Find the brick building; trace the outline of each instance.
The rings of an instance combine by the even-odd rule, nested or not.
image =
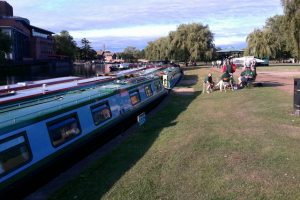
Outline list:
[[[29,20],[25,18],[13,16],[13,8],[8,3],[4,1],[0,1],[0,31],[4,32],[10,36],[13,42],[12,47],[12,52],[5,56],[7,59],[15,61],[33,60],[37,60],[48,59],[52,58],[54,54],[54,41],[52,36],[53,32],[42,29],[31,25]]]
[[[0,15],[5,16],[13,16],[13,7],[5,1],[0,1]]]
[[[117,57],[116,53],[111,52],[106,50],[107,51],[97,51],[98,58],[100,56],[103,61],[108,62],[114,62],[117,58]]]

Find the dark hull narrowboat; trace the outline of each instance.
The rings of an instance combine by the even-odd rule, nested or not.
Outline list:
[[[77,143],[92,137],[93,135],[108,129],[118,122],[124,120],[130,115],[138,112],[144,107],[157,99],[161,98],[166,93],[158,77],[140,77],[136,78],[110,83],[97,87],[78,91],[64,95],[59,99],[40,104],[33,105],[33,102],[28,108],[26,105],[1,113],[0,118],[0,179],[1,187],[11,183],[15,176],[21,176],[33,166],[38,165],[50,156],[52,157],[61,153],[73,143]]]
[[[147,69],[139,74],[127,79],[123,78],[102,84],[71,91],[54,98],[52,97],[44,97],[42,101],[37,99],[19,104],[12,103],[10,107],[0,108],[0,193],[4,191],[10,186],[41,168],[48,165],[58,158],[88,142],[92,139],[100,135],[108,135],[110,129],[130,118],[135,117],[140,114],[149,106],[162,99],[167,93],[167,89],[163,86],[161,77],[155,75],[158,71],[154,69]],[[182,74],[176,69],[164,70],[167,85],[169,90],[179,80]]]

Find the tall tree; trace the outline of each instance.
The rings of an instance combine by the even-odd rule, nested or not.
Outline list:
[[[205,26],[199,23],[194,23],[192,24],[182,24],[178,27],[176,31],[170,32],[168,36],[160,38],[153,42],[148,43],[148,45],[145,49],[146,58],[151,59],[171,59],[183,61],[194,60],[209,60],[213,57],[214,46],[213,39],[214,41],[213,35],[208,26]]]
[[[55,48],[56,54],[60,55],[64,55],[69,57],[70,58],[74,60],[75,58],[77,49],[76,48],[76,43],[73,38],[69,33],[69,32],[64,30],[59,33],[61,34],[55,35],[54,34]]]
[[[134,62],[138,59],[141,58],[143,58],[143,53],[145,53],[141,51],[135,47],[131,46],[129,46],[125,48],[122,53],[119,54],[119,56],[126,60],[130,62]]]
[[[288,33],[292,40],[288,41],[290,42],[288,43],[291,48],[293,48],[293,54],[299,61],[300,57],[300,1],[298,0],[282,0],[282,4],[284,8],[285,17],[285,21],[288,25]]]
[[[265,31],[269,31],[272,36],[273,38],[274,36],[274,41],[273,45],[274,47],[275,53],[272,57],[279,59],[282,59],[291,57],[291,50],[288,45],[289,39],[289,37],[286,30],[289,28],[285,22],[285,16],[283,15],[277,15],[267,19],[266,24],[264,28]]]
[[[0,30],[0,45],[1,43],[0,48],[0,60],[4,60],[5,56],[5,54],[10,53],[12,44],[12,41],[9,35],[5,33]]]
[[[81,58],[85,60],[92,59],[94,59],[96,55],[95,56],[95,51],[93,51],[93,50],[90,44],[91,44],[91,42],[85,38],[84,37],[81,41],[82,46],[81,47]]]
[[[247,36],[247,41],[248,45],[245,51],[246,56],[247,55],[251,55],[256,56],[261,58],[264,57],[270,57],[275,55],[276,47],[274,44],[276,39],[275,38],[272,34],[272,32],[268,30],[263,30],[257,29],[255,30]]]

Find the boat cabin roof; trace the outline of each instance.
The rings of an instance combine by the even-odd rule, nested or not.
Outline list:
[[[147,69],[144,67],[140,67],[142,68],[138,68],[126,70],[109,74],[110,75],[89,78],[71,77],[65,77],[59,78],[49,79],[38,81],[33,81],[23,82],[11,85],[5,86],[0,86],[0,105],[5,105],[30,98],[34,98],[48,95],[60,92],[65,92],[71,90],[81,89],[84,87],[91,87],[97,84],[102,84],[105,82],[109,82],[118,78],[121,78],[131,74],[140,74],[138,73],[146,74],[142,71],[149,71],[148,74],[155,70],[159,70],[159,68]]]
[[[0,108],[0,135],[8,131],[9,130],[24,126],[24,124],[32,123],[44,118],[50,117],[68,111],[66,110],[74,109],[83,105],[89,104],[100,100],[106,97],[117,93],[121,91],[128,90],[137,87],[142,84],[145,84],[151,81],[160,78],[151,76],[153,77],[140,77],[111,82],[101,85],[97,85],[79,90],[70,91],[62,95],[58,95],[44,98],[35,99],[31,101],[27,101],[22,103],[12,104],[5,107]]]
[[[39,96],[44,96],[42,95],[48,94],[66,91],[83,87],[87,85],[97,84],[106,81],[114,80],[115,78],[111,76],[102,76],[100,77],[96,77],[85,79],[78,79],[67,82],[64,82],[56,84],[49,85],[45,84],[46,85],[40,85],[36,87],[29,88],[27,89],[17,90],[14,94],[6,96],[0,98],[0,104],[4,105],[5,104],[11,103],[22,100],[22,99],[31,98]],[[13,91],[15,90],[10,90]]]
[[[15,84],[0,86],[0,92],[2,91],[6,91],[7,89],[14,90],[18,90],[28,88],[38,87],[44,84],[48,84],[49,85],[62,83],[72,81],[78,80],[82,79],[82,78],[74,76],[71,76],[67,77],[63,77],[57,78],[47,79],[36,81],[29,81],[19,82]]]

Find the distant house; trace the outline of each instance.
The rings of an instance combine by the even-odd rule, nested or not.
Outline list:
[[[103,60],[105,62],[116,62],[117,58],[117,54],[110,51],[106,51],[108,50],[104,51],[97,51],[97,54],[100,60]]]
[[[0,1],[0,31],[7,33],[11,37],[12,41],[12,51],[6,57],[7,59],[15,61],[34,60],[38,60],[49,59],[53,57],[54,53],[54,41],[52,36],[53,32],[31,25],[29,20],[25,18],[13,16],[13,7],[5,1]]]

